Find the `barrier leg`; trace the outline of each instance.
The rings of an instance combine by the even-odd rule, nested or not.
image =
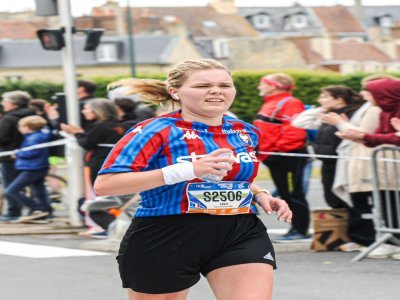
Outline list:
[[[386,233],[379,238],[371,245],[369,247],[362,251],[355,257],[350,261],[354,262],[360,261],[364,258],[371,252],[380,245],[393,238],[393,234],[391,233]]]

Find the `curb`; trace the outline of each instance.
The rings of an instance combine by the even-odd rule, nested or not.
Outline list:
[[[81,227],[71,226],[66,224],[63,222],[52,222],[47,224],[20,224],[4,223],[0,223],[0,235],[26,235],[49,234],[58,234],[77,233],[83,230],[85,228]]]

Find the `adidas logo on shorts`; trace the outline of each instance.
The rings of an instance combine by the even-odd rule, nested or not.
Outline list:
[[[271,253],[269,252],[262,258],[269,260],[274,261],[274,259]]]

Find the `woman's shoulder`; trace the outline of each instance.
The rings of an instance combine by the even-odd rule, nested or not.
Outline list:
[[[236,124],[243,128],[245,131],[257,133],[260,132],[260,129],[255,126],[254,125],[242,120],[238,118],[233,117],[229,115],[224,115],[224,117],[225,121],[230,123],[232,124]]]
[[[169,114],[158,116],[151,118],[145,120],[136,124],[136,125],[129,130],[132,132],[142,132],[143,130],[147,132],[158,132],[168,127],[175,125],[177,121],[181,119],[179,115],[175,113],[169,113]]]

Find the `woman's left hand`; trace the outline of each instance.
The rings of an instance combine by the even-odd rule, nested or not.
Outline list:
[[[318,118],[324,123],[330,124],[331,125],[336,126],[340,123],[344,121],[348,121],[348,119],[346,115],[342,114],[340,115],[336,113],[332,112],[328,113],[319,115]]]
[[[262,207],[267,214],[272,214],[273,211],[276,211],[277,215],[277,219],[280,221],[284,221],[287,223],[291,223],[293,214],[288,205],[287,202],[281,199],[270,196],[272,195],[268,195],[265,193],[260,193],[256,195],[256,197],[257,203]]]

